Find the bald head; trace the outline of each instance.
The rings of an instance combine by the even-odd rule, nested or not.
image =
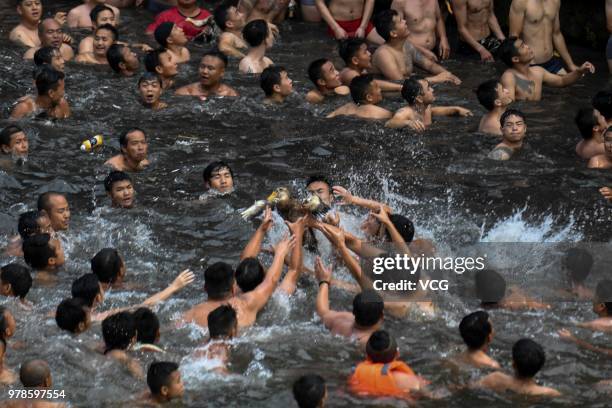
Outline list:
[[[22,364],[20,370],[20,381],[24,387],[51,387],[51,374],[50,369],[46,361],[42,360],[31,360]]]
[[[39,35],[41,42],[42,46],[49,46],[53,47],[58,48],[62,45],[63,35],[62,29],[58,22],[52,18],[46,18],[39,25]]]

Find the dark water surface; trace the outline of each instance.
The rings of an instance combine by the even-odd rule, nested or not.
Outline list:
[[[90,350],[102,340],[99,324],[77,339],[59,331],[53,319],[41,318],[69,295],[70,281],[89,271],[89,260],[99,249],[113,245],[124,255],[128,269],[127,282],[137,284],[134,290],[109,292],[102,309],[134,304],[167,285],[180,270],[188,267],[196,272],[197,281],[157,309],[162,324],[161,345],[169,351],[162,358],[180,362],[186,385],[185,406],[277,406],[293,404],[289,386],[301,373],[318,372],[327,379],[331,406],[373,405],[404,406],[391,400],[371,402],[350,397],[345,388],[346,377],[362,355],[351,342],[330,335],[315,316],[316,284],[304,277],[292,299],[273,298],[254,326],[242,333],[231,356],[231,376],[223,377],[206,372],[206,362],[187,357],[208,335],[194,327],[176,328],[172,320],[204,298],[203,270],[220,259],[234,264],[256,225],[241,220],[238,211],[282,184],[302,188],[305,176],[321,171],[359,195],[381,199],[414,220],[418,235],[428,237],[443,245],[482,241],[510,242],[577,241],[610,242],[610,206],[599,196],[598,187],[612,184],[609,171],[588,170],[572,151],[579,135],[572,121],[578,106],[589,105],[590,97],[608,82],[601,54],[576,49],[575,59],[594,58],[599,72],[568,89],[545,89],[543,102],[520,106],[528,115],[527,147],[509,163],[495,163],[485,158],[498,139],[473,133],[483,112],[472,90],[482,81],[497,76],[499,67],[454,60],[447,65],[465,81],[460,88],[445,85],[436,87],[439,104],[458,104],[474,110],[476,118],[441,118],[423,135],[350,119],[325,120],[324,115],[343,101],[318,107],[306,105],[302,97],[310,86],[305,73],[309,62],[322,56],[333,56],[341,67],[333,42],[324,36],[324,28],[300,23],[282,24],[282,37],[269,56],[287,68],[297,91],[283,107],[263,107],[257,79],[237,73],[237,61],[231,60],[226,81],[239,90],[241,98],[201,100],[164,95],[171,108],[154,113],[139,107],[136,91],[136,78],[117,78],[108,69],[67,64],[66,90],[74,117],[60,122],[29,120],[21,122],[30,138],[30,159],[24,166],[0,171],[0,238],[4,241],[15,232],[18,213],[34,208],[37,195],[50,189],[67,192],[73,217],[69,233],[62,235],[68,259],[55,289],[34,287],[28,296],[36,305],[33,312],[15,311],[19,326],[15,339],[27,343],[24,350],[9,349],[5,364],[16,369],[27,357],[47,358],[53,370],[54,388],[63,389],[75,406],[129,406],[129,398],[145,389],[145,384],[131,379],[122,368]],[[555,305],[551,311],[523,313],[492,311],[496,334],[490,353],[510,371],[510,348],[517,339],[528,335],[546,348],[548,360],[539,378],[543,384],[556,386],[566,395],[552,404],[465,390],[441,401],[421,401],[421,406],[609,406],[609,396],[594,389],[596,381],[612,377],[611,363],[605,359],[561,342],[554,332],[571,321],[594,318],[589,302]],[[462,349],[457,327],[462,316],[475,309],[476,304],[444,297],[437,318],[388,319],[384,325],[398,338],[403,358],[438,389],[480,375],[476,372],[458,376],[445,367],[442,359]],[[100,182],[107,171],[101,164],[118,151],[117,135],[131,125],[147,130],[152,166],[134,177],[139,202],[131,212],[111,209]],[[15,99],[32,91],[31,64],[20,61],[21,50],[7,43],[8,31],[18,22],[12,7],[3,2],[0,6],[0,65],[0,127],[4,127]],[[233,165],[238,191],[229,197],[198,199],[203,191],[201,171],[208,162],[220,158]],[[147,40],[141,32],[151,19],[145,11],[123,11],[122,39]],[[197,81],[197,64],[204,47],[192,46],[192,62],[181,68],[178,85]],[[106,145],[101,153],[90,155],[79,152],[80,141],[97,133],[106,136]],[[352,295],[332,287],[331,307],[350,310]],[[355,232],[363,212],[343,213],[343,224]],[[394,110],[401,106],[398,95],[390,95],[384,105]],[[605,345],[609,337],[580,332],[583,336]],[[69,1],[54,1],[51,10],[68,10]],[[274,242],[284,231],[279,221],[272,234]],[[140,358],[146,366],[155,356],[145,355]],[[13,260],[1,254],[1,265]],[[348,278],[347,271],[336,271],[339,276]]]

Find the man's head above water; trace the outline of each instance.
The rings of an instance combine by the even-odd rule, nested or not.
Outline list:
[[[216,161],[209,164],[203,171],[203,178],[206,189],[213,189],[219,192],[224,193],[232,191],[234,186],[233,172],[230,166],[226,163],[222,161]]]
[[[68,229],[70,221],[70,211],[68,202],[66,198],[62,193],[56,192],[47,192],[40,195],[37,202],[37,207],[39,211],[44,211],[51,221],[51,226],[54,231],[62,231]]]

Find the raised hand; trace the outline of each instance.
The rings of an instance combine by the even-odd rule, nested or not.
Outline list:
[[[319,282],[324,281],[330,282],[332,276],[332,272],[330,268],[326,267],[323,263],[320,257],[317,256],[316,260],[315,261],[315,274],[316,278]]]
[[[263,218],[262,223],[259,227],[265,232],[269,231],[273,224],[272,211],[271,207],[267,206],[265,210]]]
[[[192,272],[188,269],[186,269],[179,274],[172,283],[172,285],[175,289],[179,290],[193,282],[195,280],[195,276],[193,272]]]
[[[290,237],[286,235],[282,240],[278,242],[273,246],[275,255],[281,257],[284,259],[289,252],[295,247],[295,235],[290,236]]]
[[[346,189],[344,187],[340,186],[332,186],[332,191],[335,196],[340,198],[342,200],[337,204],[342,205],[348,205],[352,204],[353,198],[352,194]]]

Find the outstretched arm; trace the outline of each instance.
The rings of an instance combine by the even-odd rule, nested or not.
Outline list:
[[[142,304],[144,306],[150,307],[164,301],[180,290],[194,281],[195,277],[193,273],[189,269],[185,269],[187,270],[182,271],[168,287],[152,296],[146,299]]]
[[[560,338],[574,343],[583,348],[592,351],[612,357],[612,349],[605,348],[594,345],[584,340],[578,338],[572,334],[569,330],[565,329],[560,329],[558,332]]]
[[[366,208],[370,210],[376,210],[382,205],[389,214],[393,213],[390,207],[387,205],[374,200],[362,198],[351,194],[348,190],[341,186],[333,186],[332,190],[334,195],[340,197],[341,199],[340,205],[354,205]]]
[[[288,295],[292,295],[295,291],[300,274],[303,269],[303,248],[302,244],[306,220],[306,215],[293,223],[286,222],[286,223],[295,239],[295,245],[292,252],[289,268],[279,287],[279,289]]]
[[[432,107],[431,112],[433,116],[463,116],[461,117],[473,116],[472,112],[465,108],[457,106],[448,106],[444,107]]]
[[[581,78],[588,72],[594,73],[595,69],[593,65],[589,62],[585,62],[582,66],[563,76],[553,74],[542,68],[540,68],[543,74],[543,83],[555,87],[564,87],[572,84],[576,82]]]
[[[240,259],[241,261],[247,258],[254,258],[258,256],[261,250],[261,245],[266,234],[273,224],[272,211],[270,207],[267,207],[264,213],[264,217],[262,222],[253,235],[241,254]]]

